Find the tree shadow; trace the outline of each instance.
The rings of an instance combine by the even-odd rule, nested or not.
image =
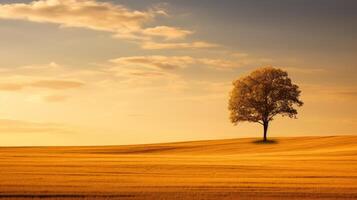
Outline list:
[[[265,140],[258,139],[260,140],[256,140],[252,141],[252,143],[257,144],[276,144],[279,142],[276,140],[272,140],[274,139],[263,141]]]

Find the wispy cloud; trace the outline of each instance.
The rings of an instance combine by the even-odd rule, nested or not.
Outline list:
[[[156,17],[168,15],[165,9],[156,6],[145,11],[133,10],[123,5],[93,0],[39,0],[28,3],[18,3],[0,4],[0,18],[5,19],[13,19],[22,20],[40,23],[52,23],[60,25],[62,27],[72,27],[85,28],[100,31],[104,31],[112,33],[115,38],[121,38],[137,42],[145,49],[203,48],[208,48],[217,46],[206,42],[190,42],[166,43],[163,41],[184,39],[189,35],[193,34],[195,31],[187,30],[182,28],[163,25],[148,27],[147,24],[155,20]]]
[[[150,56],[140,56],[122,57],[110,60],[110,62],[115,64],[117,68],[119,67],[129,66],[133,68],[146,68],[166,70],[170,70],[184,68],[191,66],[197,65],[202,66],[207,66],[216,69],[232,69],[255,63],[260,63],[258,64],[265,63],[259,59],[255,59],[250,57],[238,58],[233,57],[219,58],[198,57],[186,56],[171,56],[155,55]]]
[[[156,42],[148,41],[150,42],[145,42],[141,44],[141,47],[144,49],[153,50],[172,49],[194,49],[211,48],[218,47],[219,45],[211,43],[201,41],[195,42],[182,42],[174,43]]]
[[[154,36],[163,37],[168,40],[179,39],[183,39],[187,36],[194,33],[192,32],[194,31],[185,30],[180,28],[165,26],[156,26],[158,27],[148,28],[145,29],[141,32],[145,35]]]
[[[62,95],[47,95],[49,96],[45,96],[43,99],[47,102],[55,103],[58,102],[62,102],[68,99],[68,96]]]
[[[66,101],[70,98],[74,97],[77,93],[86,89],[89,83],[95,82],[95,80],[102,80],[109,76],[109,72],[102,72],[101,69],[84,69],[80,67],[70,67],[61,65],[55,62],[51,62],[48,64],[37,64],[14,67],[3,68],[2,72],[0,74],[0,92],[7,92],[6,96],[12,93],[17,93],[14,95],[23,95],[25,99],[34,102],[60,103]]]
[[[95,90],[105,90],[108,88],[116,88],[121,91],[140,90],[159,90],[182,91],[188,88],[192,88],[190,84],[196,85],[186,73],[190,70],[184,70],[187,68],[195,68],[205,70],[232,70],[252,64],[261,60],[248,55],[240,56],[228,54],[219,54],[215,56],[205,57],[156,55],[134,56],[120,57],[108,60],[107,62],[102,62],[90,68],[85,68],[81,66],[64,66],[55,62],[51,62],[48,64],[34,65],[6,68],[0,73],[0,91],[6,92],[16,92],[28,97],[32,101],[41,101],[51,103],[58,103],[66,101],[73,98],[80,98],[77,94]]]
[[[38,80],[28,85],[31,87],[45,88],[49,89],[58,90],[62,90],[76,88],[80,87],[84,85],[85,84],[79,81],[65,80]]]
[[[357,87],[353,86],[334,86],[330,85],[310,84],[301,84],[301,88],[303,92],[302,94],[304,98],[307,98],[308,100],[315,101],[321,101],[319,102],[327,101],[331,102],[348,101],[352,99],[354,99],[353,100],[357,98]]]
[[[294,67],[285,67],[284,69],[288,71],[289,72],[300,73],[307,74],[322,73],[327,72],[327,70],[322,68],[310,68]]]
[[[77,27],[88,28],[96,30],[108,31],[116,33],[139,31],[143,23],[153,19],[156,15],[160,15],[165,11],[161,10],[155,10],[143,11],[131,10],[121,5],[116,5],[109,3],[99,2],[92,0],[40,0],[38,1],[33,1],[27,4],[23,3],[5,4],[0,5],[0,17],[7,19],[18,19],[44,23],[55,23],[65,27]]]
[[[0,83],[0,91],[16,91],[21,90],[25,87],[24,86],[23,84],[15,83]]]
[[[20,120],[0,119],[0,133],[6,134],[19,133],[52,133],[50,134],[57,133],[71,133],[74,132],[70,130],[70,128],[60,124],[50,123],[44,123],[25,121]]]
[[[195,61],[192,57],[186,56],[163,56],[155,55],[153,56],[141,56],[123,57],[115,59],[112,59],[111,62],[119,65],[127,65],[151,68],[158,69],[170,70],[175,69],[186,67],[190,64],[194,63]]]
[[[70,80],[37,80],[32,82],[12,83],[0,83],[0,90],[7,91],[16,91],[21,90],[27,88],[44,88],[54,90],[63,90],[81,87],[82,85],[83,87],[84,83],[78,81]]]
[[[153,55],[151,56],[138,56],[122,57],[110,60],[112,66],[109,70],[112,74],[123,79],[121,83],[125,83],[127,86],[134,87],[141,87],[148,88],[156,85],[161,88],[169,88],[173,90],[185,90],[186,88],[190,88],[189,84],[198,85],[194,82],[186,79],[186,77],[181,73],[177,73],[182,69],[200,66],[216,69],[232,69],[236,67],[240,67],[240,65],[233,60],[220,59],[216,58],[203,58],[199,57],[197,58],[189,56],[173,56]]]

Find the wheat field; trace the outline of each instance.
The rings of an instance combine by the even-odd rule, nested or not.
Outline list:
[[[6,147],[0,148],[0,199],[121,199],[125,200],[134,199],[205,199],[209,200],[226,199],[259,199],[263,200],[282,199],[357,199],[357,136],[336,136],[334,137],[316,137],[276,138],[269,143],[264,144],[254,139],[235,139],[158,144],[140,145],[91,147]]]

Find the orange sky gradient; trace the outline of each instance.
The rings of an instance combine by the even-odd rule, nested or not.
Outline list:
[[[338,11],[339,6],[356,8],[357,4],[351,1],[350,5],[329,4],[318,6],[312,1],[309,10],[303,10],[298,2],[289,4],[272,1],[269,5],[253,1],[249,3],[242,1],[223,1],[224,6],[214,2],[168,1],[164,3],[156,0],[142,1],[50,0],[32,1],[0,1],[0,129],[0,146],[61,145],[105,145],[245,137],[262,137],[262,128],[260,124],[244,123],[234,126],[230,123],[227,103],[232,81],[260,66],[275,66],[287,70],[293,81],[300,86],[305,105],[299,109],[298,120],[277,117],[271,124],[268,135],[272,137],[311,135],[347,135],[356,134],[357,124],[357,63],[355,57],[357,41],[353,35],[357,34],[356,15],[350,10]],[[275,9],[282,9],[279,5],[285,9],[277,14]],[[239,13],[229,8],[242,9]],[[332,15],[326,15],[327,9]],[[261,9],[265,11],[264,18]]]

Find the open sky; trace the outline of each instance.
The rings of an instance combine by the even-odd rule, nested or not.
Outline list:
[[[241,137],[262,137],[262,127],[258,124],[242,123],[235,127],[229,122],[227,104],[232,81],[260,66],[275,66],[287,70],[294,82],[300,86],[305,104],[299,111],[298,120],[277,118],[272,122],[269,136],[332,135],[345,135],[356,134],[357,124],[357,0],[271,0],[267,1],[253,0],[124,0],[110,1],[88,0],[42,0],[36,1],[0,0],[0,145],[7,146],[42,145],[96,145],[142,143]]]

